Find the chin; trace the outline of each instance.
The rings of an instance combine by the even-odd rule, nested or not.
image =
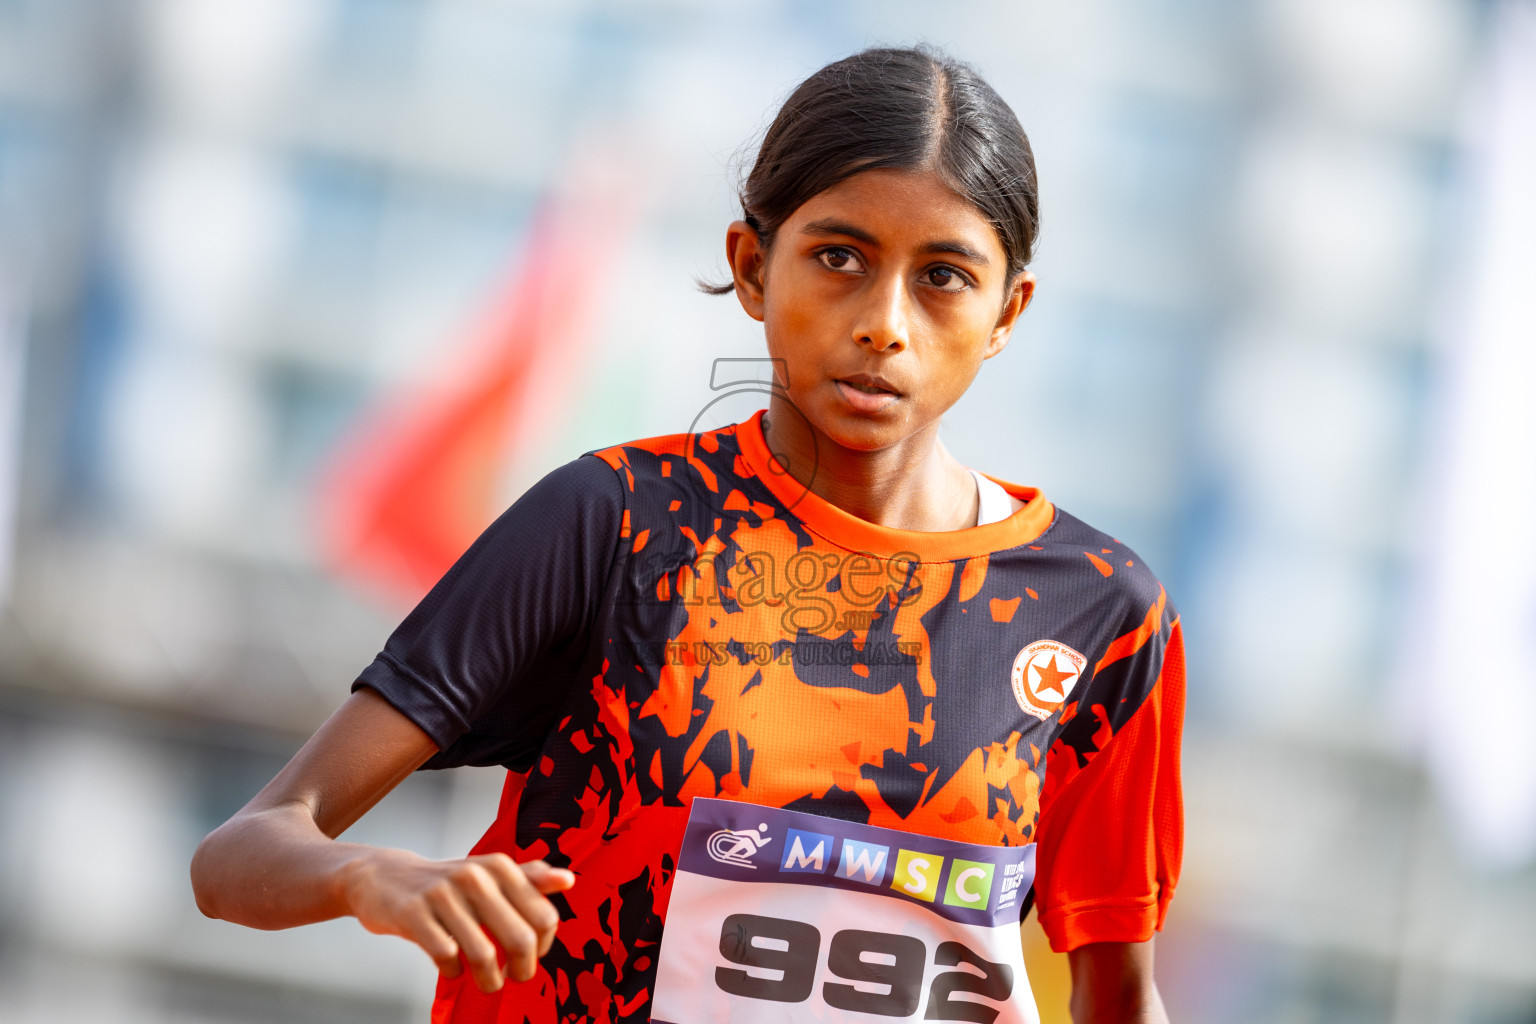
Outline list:
[[[813,421],[822,434],[841,447],[854,451],[871,452],[886,448],[904,439],[909,433],[907,418],[898,411],[874,416],[842,411],[816,417]]]

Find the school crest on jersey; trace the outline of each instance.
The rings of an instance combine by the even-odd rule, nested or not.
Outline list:
[[[1014,661],[1011,678],[1012,689],[1017,702],[1025,713],[1042,720],[1047,719],[1063,705],[1081,677],[1087,658],[1071,648],[1055,640],[1039,640],[1021,649]]]

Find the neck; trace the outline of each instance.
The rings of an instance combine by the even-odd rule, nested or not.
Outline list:
[[[871,451],[854,450],[839,444],[817,429],[778,394],[774,394],[763,424],[766,444],[797,481],[828,502],[865,521],[889,528],[925,532],[944,532],[969,528],[976,524],[979,504],[975,486],[967,471],[939,441],[937,420],[887,448]]]

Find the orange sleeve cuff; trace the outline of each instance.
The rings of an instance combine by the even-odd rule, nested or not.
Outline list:
[[[1141,898],[1102,900],[1055,907],[1040,913],[1039,921],[1053,951],[1066,952],[1095,942],[1143,942],[1151,938],[1154,932],[1162,929],[1173,890],[1169,886],[1156,894]]]

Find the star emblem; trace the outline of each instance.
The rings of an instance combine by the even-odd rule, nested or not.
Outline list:
[[[1048,653],[1043,661],[1035,662],[1029,666],[1038,676],[1038,681],[1033,688],[1035,695],[1043,699],[1060,701],[1065,699],[1066,689],[1062,684],[1072,679],[1077,673],[1073,671],[1061,671],[1058,667],[1055,653]]]
[[[1063,706],[1087,667],[1087,658],[1058,640],[1040,639],[1022,648],[1015,657],[1010,675],[1010,686],[1021,711],[1044,722]]]

